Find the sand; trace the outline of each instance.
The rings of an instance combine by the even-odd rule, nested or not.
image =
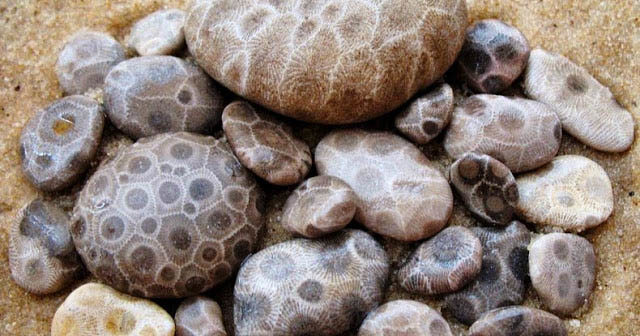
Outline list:
[[[55,295],[40,297],[28,294],[10,281],[7,257],[7,230],[18,210],[27,202],[38,195],[56,199],[65,209],[70,209],[80,185],[59,195],[43,195],[28,184],[21,172],[18,151],[18,140],[21,129],[37,109],[62,96],[54,71],[56,57],[66,38],[83,27],[111,33],[122,42],[133,21],[161,7],[186,8],[185,1],[110,1],[92,0],[80,1],[7,0],[0,2],[0,284],[0,335],[49,335],[50,322],[56,308],[71,290],[91,278],[78,281],[74,286]],[[541,47],[564,54],[590,71],[599,80],[610,88],[620,103],[632,112],[637,121],[640,117],[640,4],[637,0],[539,0],[533,1],[511,0],[469,0],[470,19],[499,18],[520,28],[534,47]],[[615,208],[613,216],[604,224],[583,234],[594,244],[598,256],[596,288],[588,304],[572,316],[564,318],[570,335],[607,335],[634,336],[640,334],[640,151],[637,140],[630,151],[622,154],[605,154],[587,148],[565,134],[560,154],[579,154],[587,156],[603,166],[614,184]],[[278,223],[281,207],[291,189],[269,187],[269,194],[274,195],[268,205],[267,229],[260,246],[290,239]],[[217,299],[225,312],[225,324],[231,330],[231,298],[232,280],[207,294]],[[129,141],[108,127],[99,159],[114,153],[118,147],[126,145]],[[394,275],[396,267],[415,245],[382,240],[393,261]],[[426,155],[435,161],[443,171],[450,161],[443,152],[440,137],[436,142],[423,148]],[[295,124],[298,133],[314,146],[326,131],[324,127]],[[442,300],[419,298],[400,291],[394,280],[389,286],[386,299],[409,298],[418,299],[438,308]],[[477,225],[466,210],[457,203],[450,225]],[[526,304],[539,307],[541,303],[530,289]],[[389,118],[383,118],[368,125],[388,129]],[[464,327],[452,321],[455,335],[465,335]],[[176,301],[163,301],[163,305],[173,314]]]

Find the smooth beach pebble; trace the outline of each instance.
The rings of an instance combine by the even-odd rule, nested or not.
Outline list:
[[[54,293],[70,284],[81,273],[82,267],[69,232],[69,218],[66,213],[55,205],[41,199],[35,199],[22,209],[9,231],[9,249],[8,253],[9,265],[12,279],[21,287],[31,293],[43,295]]]
[[[509,87],[520,75],[526,66],[530,53],[529,43],[524,35],[517,29],[499,20],[490,19],[480,21],[471,26],[467,30],[464,44],[457,61],[458,68],[470,87],[477,92],[486,93],[498,93]]]
[[[449,184],[442,174],[425,156],[417,147],[398,136],[388,133],[357,130],[340,130],[332,132],[320,141],[315,151],[316,167],[319,174],[335,176],[343,180],[352,187],[361,201],[356,213],[355,219],[374,232],[403,241],[417,241],[434,235],[444,227],[451,213],[453,205],[453,197]]]
[[[514,173],[523,172],[537,168],[549,162],[558,152],[562,136],[562,129],[560,121],[554,110],[547,105],[531,100],[520,98],[514,98],[485,94],[478,94],[465,99],[461,106],[454,110],[453,117],[444,141],[444,147],[449,156],[457,159],[469,152],[475,152],[489,155],[505,164]]]
[[[176,336],[226,336],[227,334],[224,327],[221,310],[218,304],[214,301],[208,298],[201,296],[186,298],[180,305],[177,310],[175,316],[176,332]]]
[[[159,306],[151,301],[130,296],[119,292],[107,286],[96,283],[88,283],[78,288],[71,293],[57,310],[53,318],[51,329],[51,336],[67,336],[71,335],[78,336],[113,335],[131,336],[142,335],[173,336],[175,328],[173,320],[170,315]]]
[[[415,100],[407,107],[399,113],[395,119],[395,125],[398,130],[416,144],[425,144],[434,138],[449,124],[454,107],[453,100],[453,89],[446,83],[438,86],[431,91],[421,96]]]
[[[136,22],[132,28],[127,43],[128,46],[135,49],[139,55],[143,56],[152,55],[169,55],[174,53],[180,49],[185,43],[183,28],[185,16],[185,12],[178,9],[168,9],[156,11]]]
[[[111,69],[119,63],[125,60],[125,52],[123,47],[112,37],[104,33],[87,31],[89,32],[79,32],[72,36],[69,41],[65,44],[58,57],[55,69],[60,85],[67,94],[81,94],[90,89],[98,88],[102,88],[105,78]]]
[[[416,301],[408,300],[398,300],[388,302],[369,313],[363,323],[358,332],[357,336],[376,336],[380,335],[389,336],[409,336],[413,335],[442,336],[452,336],[449,325],[443,317],[436,311],[425,304]]]
[[[287,200],[283,208],[282,225],[290,232],[309,238],[314,238],[340,230],[349,224],[354,217],[359,201],[358,197],[350,186],[340,179],[332,176],[315,176],[307,180],[294,190]]]
[[[586,303],[594,287],[595,281],[595,270],[596,258],[593,247],[589,241],[584,238],[574,234],[562,233],[550,233],[542,236],[534,240],[529,249],[529,267],[532,284],[545,305],[550,311],[564,315],[570,314]]]
[[[306,239],[294,239],[268,247],[251,256],[243,264],[238,274],[234,289],[234,319],[236,336],[269,335],[315,335],[324,336],[337,335],[359,326],[366,314],[381,302],[389,268],[389,260],[383,248],[367,233],[357,230],[344,230],[327,237],[314,240]]]
[[[527,247],[530,241],[530,232],[521,222],[513,221],[510,225],[503,229],[480,227],[472,227],[472,232],[480,239],[483,249],[482,266],[479,274],[473,281],[460,292],[449,294],[445,299],[445,307],[456,319],[465,324],[469,325],[476,321],[485,312],[500,307],[520,304],[524,299],[525,291],[529,280],[528,275],[528,252]]]
[[[237,161],[227,144],[212,137],[182,132],[164,134],[143,139],[119,152],[117,156],[101,166],[88,181],[79,196],[72,221],[71,230],[75,244],[87,267],[97,278],[119,290],[140,297],[169,298],[191,296],[206,291],[229,277],[254,247],[258,232],[263,224],[262,212],[263,207],[262,194],[253,176]]]
[[[104,96],[106,112],[116,127],[134,139],[168,132],[183,131],[202,133],[219,122],[224,105],[222,94],[215,83],[196,65],[172,56],[144,56],[130,59],[115,66],[105,79]]]
[[[403,288],[408,291],[425,295],[439,294],[452,292],[461,288],[476,277],[481,268],[482,258],[482,246],[480,240],[469,229],[459,226],[452,226],[445,229],[419,246],[412,254],[398,272],[398,281]]]
[[[56,191],[71,186],[87,168],[94,157],[101,140],[104,124],[104,116],[102,107],[96,101],[83,96],[75,95],[62,98],[40,110],[31,118],[22,131],[20,139],[20,151],[23,172],[29,181],[37,188],[46,191]]]
[[[550,105],[555,108],[565,130],[582,142],[598,150],[609,152],[622,152],[630,148],[634,138],[634,120],[630,112],[619,104],[609,89],[604,86],[583,68],[572,62],[564,56],[540,49],[534,49],[531,54],[525,76],[524,85],[526,94],[531,98]]]
[[[509,168],[496,159],[484,154],[468,153],[453,163],[450,169],[449,177],[452,185],[468,209],[474,214],[484,221],[496,225],[505,225],[510,222],[515,212],[519,195],[516,181]]]
[[[290,185],[298,183],[303,180],[311,168],[312,160],[309,146],[301,140],[294,136],[290,127],[268,112],[256,109],[247,102],[238,101],[228,105],[224,110],[222,117],[222,125],[225,134],[234,152],[242,164],[257,175],[273,185]]]
[[[345,124],[368,120],[389,112],[403,104],[420,89],[424,89],[441,77],[454,62],[462,46],[467,20],[466,4],[465,0],[400,2],[393,0],[374,1],[370,0],[340,1],[327,0],[307,1],[290,0],[272,1],[249,0],[241,1],[211,0],[192,0],[185,24],[185,38],[190,51],[201,66],[216,80],[238,95],[274,111],[295,119],[324,124]]]
[[[567,336],[567,331],[561,319],[554,315],[541,310],[524,306],[512,306],[495,309],[483,314],[481,318],[472,325],[469,330],[469,336],[510,336],[514,335],[523,336]]]
[[[518,177],[516,181],[519,193],[518,211],[521,216],[528,221],[539,225],[546,225],[558,227],[568,231],[579,232],[603,223],[612,213],[614,204],[612,187],[610,179],[602,167],[595,162],[585,157],[576,155],[565,155],[557,157],[546,166],[540,169]]]

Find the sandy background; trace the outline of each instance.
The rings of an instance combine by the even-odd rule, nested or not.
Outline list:
[[[20,131],[35,111],[62,96],[54,71],[55,61],[64,39],[82,27],[109,32],[122,42],[128,32],[131,22],[160,7],[186,8],[185,1],[169,0],[106,1],[102,0],[71,1],[3,0],[0,4],[0,335],[48,335],[52,315],[72,288],[52,296],[40,297],[28,294],[19,288],[10,280],[7,258],[7,230],[18,209],[39,193],[22,176],[17,148]],[[589,70],[596,78],[609,87],[622,105],[631,110],[636,120],[640,118],[640,2],[636,0],[468,0],[471,21],[486,18],[499,18],[518,27],[529,39],[532,45],[562,53]],[[606,223],[586,233],[586,237],[594,244],[598,258],[598,271],[596,287],[589,304],[565,321],[571,335],[607,335],[640,336],[640,151],[637,140],[629,152],[615,155],[595,152],[565,134],[560,153],[580,153],[600,163],[612,178],[616,202],[614,214]],[[266,234],[260,245],[264,246],[290,238],[278,225],[280,209],[289,193],[288,189],[265,187],[274,196],[269,202]],[[232,281],[208,293],[223,305],[227,328],[232,327],[230,318]],[[392,257],[394,274],[397,265],[415,245],[383,240],[385,247]],[[99,159],[114,152],[128,141],[108,127]],[[422,149],[426,155],[438,163],[443,171],[450,162],[438,140]],[[313,146],[325,132],[326,128],[295,123],[296,131]],[[475,225],[468,212],[457,203],[450,224]],[[56,196],[60,204],[70,210],[79,186]],[[411,296],[403,292],[392,282],[387,293],[387,300]],[[387,128],[389,118],[383,118],[367,125],[378,128]],[[540,306],[535,294],[530,290],[526,304]],[[452,323],[455,335],[464,335],[465,331],[459,324]],[[163,305],[172,313],[177,302],[164,300]],[[436,298],[424,301],[438,308],[441,301]]]

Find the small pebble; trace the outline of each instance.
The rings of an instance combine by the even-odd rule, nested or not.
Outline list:
[[[123,47],[111,36],[105,33],[88,31],[90,32],[81,32],[74,34],[64,46],[58,57],[55,69],[60,85],[67,94],[81,94],[90,89],[97,88],[102,88],[105,78],[111,69],[119,63],[125,60],[125,52]]]
[[[367,313],[381,302],[389,268],[389,260],[385,251],[370,235],[362,231],[346,229],[327,237],[315,240],[305,239],[294,239],[268,247],[249,257],[243,264],[238,274],[234,289],[234,317],[236,336],[273,335],[337,335],[359,326]]]
[[[426,144],[434,138],[449,124],[454,107],[453,98],[453,89],[445,83],[438,86],[431,91],[414,100],[411,104],[400,112],[395,119],[395,126],[399,131],[416,144]]]
[[[445,319],[436,311],[425,304],[416,301],[408,300],[397,300],[388,302],[369,313],[363,323],[358,332],[357,336],[414,336],[422,335],[431,336],[452,336],[450,328]]]
[[[542,236],[533,241],[529,249],[529,267],[532,284],[545,305],[552,312],[563,315],[571,314],[586,303],[595,285],[595,270],[596,258],[593,247],[589,241],[584,238],[574,234],[564,233],[550,233]]]
[[[201,296],[186,298],[180,305],[177,310],[175,316],[176,332],[176,336],[227,336],[224,326],[220,306],[214,301],[208,298]]]
[[[119,292],[107,286],[96,283],[88,283],[78,288],[71,293],[57,310],[53,318],[51,329],[51,336],[66,336],[70,335],[77,336],[112,335],[127,336],[150,335],[159,336],[173,336],[175,328],[173,320],[170,315],[159,306],[151,301],[130,296]]]
[[[282,221],[282,226],[290,232],[309,238],[316,238],[340,230],[349,224],[354,217],[359,201],[357,196],[350,186],[340,179],[332,176],[315,176],[307,180],[294,190],[287,200],[283,208]]]
[[[398,271],[398,281],[403,288],[408,291],[425,295],[432,295],[452,292],[461,288],[476,277],[481,268],[482,258],[482,246],[480,240],[469,229],[459,226],[451,226],[421,244],[412,254],[407,261]]]
[[[321,140],[316,149],[316,167],[319,175],[331,175],[340,178],[350,185],[361,200],[355,219],[374,232],[402,241],[417,241],[434,235],[444,227],[452,211],[453,198],[450,186],[440,171],[425,156],[417,147],[400,137],[389,133],[364,131],[352,129],[334,131]]]
[[[602,167],[595,162],[585,157],[576,155],[566,155],[557,157],[546,166],[540,169],[518,177],[516,181],[519,193],[518,211],[523,218],[530,222],[540,225],[547,225],[559,227],[567,231],[578,232],[597,226],[605,221],[612,213],[614,204],[612,187],[610,179]]]
[[[54,293],[67,286],[81,273],[82,267],[69,232],[69,218],[65,212],[52,203],[36,198],[22,209],[9,231],[9,265],[12,279],[21,287],[31,293],[42,295]]]
[[[475,152],[489,155],[505,164],[513,173],[517,173],[535,169],[549,162],[558,152],[562,136],[562,127],[555,111],[547,105],[532,100],[484,94],[480,94],[469,97],[458,107],[454,111],[452,121],[444,141],[444,147],[449,156],[457,159],[469,152]]]
[[[301,182],[308,173],[312,164],[311,152],[308,145],[294,136],[290,127],[275,116],[266,111],[258,110],[248,103],[243,101],[237,101],[227,106],[224,110],[222,117],[222,125],[226,136],[234,152],[242,164],[257,175],[273,185],[292,185]]]
[[[486,19],[478,22],[468,28],[466,34],[466,39],[457,61],[459,70],[470,87],[477,92],[484,93],[498,93],[508,88],[520,75],[527,64],[530,52],[529,44],[526,38],[518,29],[499,20],[493,19]]]
[[[84,173],[95,156],[101,140],[104,124],[104,116],[102,107],[95,100],[79,95],[75,95],[62,98],[40,110],[31,118],[22,131],[20,141],[20,151],[23,172],[29,181],[37,188],[46,191],[57,191],[70,186]]]
[[[502,228],[472,227],[472,231],[480,239],[483,248],[482,267],[477,277],[460,292],[447,295],[445,299],[445,307],[456,319],[465,324],[469,325],[478,320],[484,312],[500,307],[519,304],[523,301],[528,282],[528,252],[527,247],[530,241],[530,233],[524,225],[517,221],[513,221],[508,227]]]
[[[449,177],[452,185],[468,209],[474,214],[484,221],[496,225],[505,225],[510,222],[514,215],[518,199],[518,189],[514,177],[508,167],[497,160],[485,154],[468,153],[453,163],[450,169]]]
[[[554,315],[541,310],[524,306],[509,306],[511,307],[498,308],[483,314],[481,318],[472,325],[469,330],[469,336],[510,336],[514,335],[523,336],[567,336],[567,331],[561,319]]]
[[[130,59],[115,66],[105,79],[104,98],[107,115],[116,127],[134,139],[168,132],[183,131],[202,133],[219,123],[224,104],[221,92],[216,84],[196,65],[172,56],[144,56]]]
[[[630,112],[619,104],[608,88],[604,86],[583,68],[572,62],[564,56],[540,49],[534,49],[531,54],[525,76],[524,85],[526,94],[531,98],[547,104],[555,108],[565,130],[582,142],[598,150],[609,152],[622,152],[630,148],[634,138],[634,120]]]
[[[180,49],[185,43],[185,39],[183,29],[185,17],[185,12],[178,9],[168,9],[164,10],[159,10],[148,15],[135,23],[131,30],[127,44],[130,48],[134,48],[140,56],[155,55],[169,55],[174,53]]]

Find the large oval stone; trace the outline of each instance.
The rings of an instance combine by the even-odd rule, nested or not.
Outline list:
[[[466,5],[464,0],[431,1],[355,0],[349,1],[327,0],[302,1],[292,0],[269,1],[249,0],[197,0],[192,2],[185,25],[185,35],[188,47],[200,65],[215,79],[237,94],[287,116],[305,121],[329,124],[350,123],[367,120],[388,112],[403,104],[415,93],[441,77],[454,61],[462,46],[467,19]]]

